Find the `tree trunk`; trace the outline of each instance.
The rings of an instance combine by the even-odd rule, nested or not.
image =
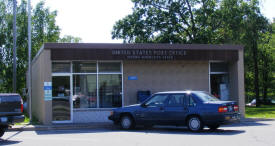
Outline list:
[[[267,56],[264,56],[263,59],[263,94],[262,92],[263,96],[263,100],[266,101],[267,97],[268,83],[269,82],[268,79],[268,60]]]
[[[258,52],[257,39],[256,41],[254,37],[252,41],[252,45],[253,55],[254,71],[254,89],[255,97],[257,102],[256,103],[256,107],[259,107],[260,106],[259,91],[259,79],[258,75],[259,77],[258,68]],[[253,36],[255,37],[255,31]]]

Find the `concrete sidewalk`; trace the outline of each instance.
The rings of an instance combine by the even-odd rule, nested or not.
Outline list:
[[[114,127],[113,123],[109,122],[105,122],[107,123],[83,123],[85,124],[80,123],[66,124],[62,124],[44,125],[33,125],[29,124],[23,125],[14,125],[6,131],[34,131],[57,130],[66,130],[83,129],[91,129],[106,128],[110,128]]]

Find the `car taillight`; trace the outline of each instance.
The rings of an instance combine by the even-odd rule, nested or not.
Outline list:
[[[23,100],[21,98],[21,111],[23,114],[23,108],[24,110],[23,104]]]
[[[222,106],[218,108],[218,112],[221,113],[229,111],[228,110],[227,106]]]
[[[238,105],[234,105],[234,111],[239,111],[239,109]]]

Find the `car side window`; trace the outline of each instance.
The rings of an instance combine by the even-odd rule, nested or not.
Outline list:
[[[154,95],[150,100],[145,103],[146,106],[163,106],[165,103],[166,105],[166,103],[168,99],[168,95],[166,94],[157,94],[159,95]]]
[[[186,100],[187,98],[187,103],[186,101],[187,105],[188,106],[196,106],[196,101],[194,100],[192,95],[190,94],[185,96],[187,96]]]
[[[184,96],[186,95],[182,94],[173,94],[175,95],[170,95],[170,97],[167,103],[167,106],[176,107],[183,107],[184,105]]]

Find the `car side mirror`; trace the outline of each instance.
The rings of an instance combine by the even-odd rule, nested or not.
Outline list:
[[[148,106],[144,103],[140,105],[142,106],[140,107],[146,108]]]

